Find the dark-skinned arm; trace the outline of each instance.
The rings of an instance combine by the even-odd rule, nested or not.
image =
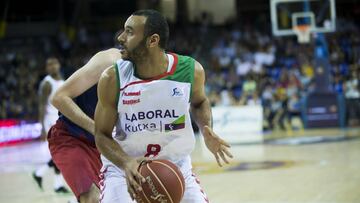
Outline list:
[[[116,100],[117,91],[118,91],[116,83],[116,75],[115,68],[111,67],[102,74],[98,84],[98,101],[95,113],[95,140],[97,147],[102,154],[109,160],[113,163],[120,168],[124,170],[126,177],[128,187],[128,191],[133,199],[135,198],[135,190],[142,191],[141,187],[138,183],[139,180],[146,181],[137,170],[140,164],[145,158],[141,157],[137,158],[130,157],[112,137],[112,133],[118,117],[117,107]]]
[[[233,157],[229,150],[230,145],[218,136],[212,129],[212,119],[211,106],[208,98],[205,93],[205,72],[201,64],[195,61],[195,65],[194,80],[192,88],[191,109],[192,115],[200,130],[200,131],[204,137],[204,140],[207,147],[213,154],[219,166],[222,166],[221,160],[226,163],[230,163],[229,162],[226,157]]]

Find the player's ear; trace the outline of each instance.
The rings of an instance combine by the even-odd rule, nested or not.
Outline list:
[[[150,36],[148,42],[148,44],[150,48],[155,47],[159,45],[160,37],[158,34],[154,34]]]

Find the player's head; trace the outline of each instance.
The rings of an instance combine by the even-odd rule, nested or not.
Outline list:
[[[129,17],[125,23],[124,27],[124,31],[119,35],[117,39],[119,42],[121,47],[121,51],[123,59],[136,60],[140,57],[147,56],[149,52],[156,50],[165,50],[169,36],[169,27],[166,20],[162,14],[157,11],[153,10],[140,10],[135,12]]]
[[[60,64],[59,60],[55,57],[49,57],[46,61],[46,72],[50,75],[54,76],[60,73]]]

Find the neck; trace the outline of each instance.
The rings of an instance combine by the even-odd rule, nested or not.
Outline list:
[[[135,68],[136,74],[137,76],[142,79],[147,79],[155,77],[164,73],[168,70],[167,69],[169,61],[165,52],[164,51],[160,51],[153,54],[149,53],[150,54],[146,57],[141,58],[143,59],[137,60],[136,59],[135,64],[136,70]]]
[[[61,75],[58,73],[54,74],[50,74],[51,77],[56,80],[60,80],[61,79]]]

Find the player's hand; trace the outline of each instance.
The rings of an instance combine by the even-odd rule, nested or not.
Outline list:
[[[214,155],[219,166],[222,167],[221,160],[226,163],[229,164],[227,157],[233,158],[233,155],[229,152],[230,145],[214,133],[212,129],[210,127],[206,126],[204,126],[203,133],[205,143],[207,147]]]
[[[143,182],[145,182],[145,178],[138,172],[138,167],[139,169],[140,164],[147,161],[147,159],[143,157],[139,157],[141,158],[134,158],[129,161],[124,165],[124,169],[126,177],[127,187],[128,185],[128,191],[130,195],[133,200],[136,198],[136,191],[142,191],[141,185],[138,183]]]

